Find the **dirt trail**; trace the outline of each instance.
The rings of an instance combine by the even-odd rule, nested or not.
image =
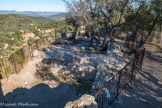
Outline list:
[[[24,67],[19,74],[14,74],[10,76],[9,77],[9,78],[1,80],[1,87],[3,96],[2,98],[1,96],[2,100],[0,100],[0,108],[6,107],[1,103],[5,102],[7,104],[13,104],[17,106],[7,106],[7,108],[20,108],[24,107],[21,105],[24,104],[37,105],[34,107],[39,108],[63,108],[66,104],[68,101],[72,101],[77,98],[76,94],[76,90],[75,85],[58,82],[53,80],[49,81],[42,81],[36,78],[34,74],[35,74],[36,70],[36,63],[41,60],[39,60],[36,58],[27,63]],[[30,106],[25,106],[28,107]]]
[[[114,104],[114,107],[117,108],[162,108],[162,51],[161,51],[157,49],[153,46],[149,45],[145,45],[146,51],[145,57],[143,63],[142,71],[136,75],[136,76],[133,81],[133,84],[127,88],[126,89],[121,95],[119,98],[121,100],[116,104]]]
[[[4,79],[1,81],[2,87],[1,86],[4,95],[5,95],[9,92],[12,92],[12,90],[17,89],[15,88],[22,87],[31,88],[33,83],[34,83],[39,80],[35,78],[34,75],[36,71],[36,66],[35,66],[37,62],[36,59],[32,59],[34,60],[29,61],[24,67],[21,71],[21,72],[17,74],[13,74],[8,77],[10,78]]]

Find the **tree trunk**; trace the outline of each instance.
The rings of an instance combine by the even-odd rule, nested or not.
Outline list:
[[[73,35],[71,39],[73,40],[74,39],[75,41],[76,37],[78,37],[79,31],[78,32],[78,27],[76,27],[75,30],[75,35]]]
[[[76,31],[75,38],[78,37],[79,32],[78,29]]]
[[[108,38],[107,34],[104,38],[102,45],[102,50],[105,50],[106,46],[106,44],[108,39],[107,36]]]
[[[93,44],[94,36],[94,32],[93,27],[91,27],[92,33],[91,32],[91,37],[90,46],[94,45]]]
[[[160,44],[162,47],[162,32],[160,30]]]
[[[159,30],[160,34],[159,32],[160,36],[159,35],[160,38],[160,46],[162,46],[162,32],[161,25],[161,21],[160,24],[160,32]]]
[[[108,31],[107,29],[108,32],[107,32],[105,37],[104,38],[102,45],[102,51],[107,50],[108,39],[109,37],[111,42],[112,41],[111,32],[111,30]]]

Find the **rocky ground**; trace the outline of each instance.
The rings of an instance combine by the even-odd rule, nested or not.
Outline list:
[[[66,108],[97,108],[97,104],[95,100],[95,97],[91,95],[85,94],[84,95],[77,100],[76,100],[72,102],[68,102],[65,107]]]
[[[14,107],[19,108],[26,106],[27,107],[31,107],[28,105],[34,105],[39,108],[44,108],[46,107],[53,108],[54,105],[55,107],[56,108],[63,108],[65,105],[69,100],[73,100],[77,98],[76,95],[76,89],[74,85],[60,82],[53,80],[49,80],[43,81],[35,77],[36,69],[36,64],[39,63],[40,59],[34,58],[34,59],[28,62],[24,68],[19,74],[15,74],[11,75],[8,79],[3,79],[1,82],[1,84],[2,94],[0,98],[2,99],[0,102],[0,108],[6,107],[5,106],[10,108]],[[1,89],[0,91],[1,93]]]
[[[85,93],[91,93],[91,87],[92,85],[94,90],[100,87],[112,77],[117,71],[112,71],[110,69],[120,70],[124,66],[126,62],[123,55],[120,51],[120,47],[116,44],[110,47],[109,54],[102,54],[99,52],[95,52],[94,48],[89,47],[89,39],[78,38],[78,40],[73,42],[63,39],[60,40],[42,51],[34,51],[34,58],[25,65],[23,70],[19,74],[15,74],[11,75],[8,79],[1,80],[1,88],[3,92],[2,102],[13,103],[17,104],[17,107],[23,107],[18,105],[19,102],[25,103],[27,102],[31,104],[34,103],[38,105],[37,107],[42,108],[46,107],[51,108],[63,108],[66,104],[68,102],[78,98]]]
[[[90,47],[89,46],[89,39],[85,39],[81,38],[78,41],[71,43],[63,39],[56,43],[55,44],[50,51],[46,52],[46,56],[38,66],[39,69],[38,76],[43,76],[43,72],[41,70],[45,71],[44,70],[44,69],[48,70],[53,76],[60,77],[77,79],[86,80],[95,80],[93,84],[93,87],[100,87],[108,81],[113,75],[117,73],[117,71],[121,69],[126,63],[124,55],[120,50],[120,49],[119,45],[115,44],[111,46],[109,51],[105,54],[101,54],[100,52],[95,53],[95,52],[94,48]],[[112,70],[117,70],[115,71],[110,71]]]
[[[147,44],[146,46],[145,44],[146,52],[145,57],[143,63],[142,71],[139,72],[133,80],[133,84],[127,88],[125,90],[120,96],[119,99],[120,100],[115,102],[117,103],[112,106],[115,108],[161,108],[162,106],[162,51],[155,47]]]
[[[43,107],[54,108],[62,108],[64,107],[69,108],[73,106],[81,107],[85,106],[91,108],[97,106],[93,94],[101,87],[115,74],[126,64],[130,57],[126,56],[122,53],[120,48],[121,44],[114,44],[110,46],[107,53],[95,52],[94,48],[89,47],[89,39],[78,38],[78,40],[73,42],[63,39],[62,39],[46,48],[42,51],[34,51],[34,58],[25,65],[22,71],[18,74],[12,74],[9,78],[1,80],[0,97],[1,101],[0,103],[0,107],[4,107],[5,103],[9,103],[18,106],[15,107],[22,107],[23,104],[27,104],[34,105],[39,108],[45,108]],[[162,72],[162,51],[158,50],[152,46],[146,44],[146,54],[142,70],[134,79],[133,84],[129,87],[120,95],[119,100],[111,107],[118,108],[135,108],[133,107],[142,108],[161,108],[162,104],[162,81],[162,77],[160,72]]]

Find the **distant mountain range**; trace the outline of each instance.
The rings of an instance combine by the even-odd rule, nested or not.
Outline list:
[[[0,14],[6,15],[9,14],[16,14],[26,16],[42,17],[46,17],[56,20],[64,19],[68,14],[69,13],[63,12],[48,12],[34,11],[22,11],[8,10],[0,10]]]
[[[52,15],[47,18],[49,18],[55,20],[60,20],[65,18],[70,14],[68,13],[59,13],[61,14]]]

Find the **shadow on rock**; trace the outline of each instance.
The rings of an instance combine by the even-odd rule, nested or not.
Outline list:
[[[46,84],[42,83],[35,86],[30,89],[22,88],[18,88],[4,96],[2,99],[0,106],[2,108],[6,106],[12,108],[12,107],[16,108],[27,107],[46,108],[64,108],[64,107],[68,101],[72,101],[76,98],[75,95],[75,89],[72,85],[61,83],[60,84],[60,85],[55,88],[51,88]]]

